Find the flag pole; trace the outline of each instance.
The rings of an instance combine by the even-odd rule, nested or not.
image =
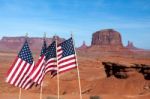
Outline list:
[[[58,92],[57,91],[58,99],[60,99],[60,89],[59,76],[59,69],[58,64],[57,51],[57,38],[55,34],[55,36],[56,48],[56,59],[57,71],[57,87],[58,85],[57,89],[58,88],[57,90]]]
[[[40,99],[42,99],[43,93],[42,95],[43,91],[43,85],[44,81],[42,81],[40,89]],[[44,35],[43,40],[47,39],[46,38],[46,32],[44,32]],[[44,63],[45,63],[45,62],[44,61]]]
[[[75,48],[75,42],[74,41],[72,32],[71,31],[71,35],[73,42],[74,47],[73,45],[74,49],[76,58],[74,59],[76,59],[77,69],[78,78],[79,88],[80,95],[80,99],[82,99],[82,93],[81,84],[80,75],[78,63],[77,56]]]
[[[28,33],[27,32],[25,38],[27,41],[28,35]]]
[[[21,99],[22,91],[21,87],[19,90],[19,99]],[[28,37],[28,33],[26,33],[25,38],[26,41]]]
[[[43,88],[42,90],[43,85],[43,81],[41,84],[40,91],[40,99],[42,99],[42,94]]]
[[[21,89],[20,87],[19,94],[19,99],[21,99]]]
[[[19,92],[19,99],[21,99],[22,89],[20,87]],[[28,33],[26,33],[25,38],[26,41],[28,37]]]

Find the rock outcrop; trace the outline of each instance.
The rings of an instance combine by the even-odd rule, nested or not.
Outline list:
[[[54,39],[57,39],[57,42],[58,44],[66,40],[63,38],[58,37],[60,36],[53,36],[52,38],[52,42],[56,40]]]
[[[135,72],[135,71],[142,74],[146,80],[150,80],[150,66],[145,64],[133,64],[132,66],[128,66],[116,63],[108,62],[102,62],[102,63],[104,66],[107,77],[109,77],[113,75],[117,78],[124,79],[129,77],[130,72]]]
[[[133,42],[128,41],[128,46],[127,44],[126,48],[134,50],[135,50],[139,49],[135,47],[133,43]]]
[[[93,33],[92,37],[92,41],[91,46],[96,46],[94,45],[99,46],[103,46],[101,47],[105,46],[103,47],[112,46],[119,47],[117,46],[122,47],[123,47],[122,41],[120,33],[112,29],[103,29],[105,30],[98,31],[94,33]]]
[[[85,42],[84,40],[83,43],[78,49],[79,50],[84,50],[88,48],[88,47]]]

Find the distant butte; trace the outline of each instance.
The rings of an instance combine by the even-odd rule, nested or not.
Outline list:
[[[84,50],[88,48],[88,47],[85,42],[84,40],[83,43],[78,49],[79,50]]]
[[[113,29],[105,29],[97,31],[92,34],[92,38],[91,45],[89,46],[86,45],[85,40],[83,43],[78,49],[84,51],[85,49],[88,50],[88,49],[92,51],[130,51],[128,50],[132,51],[136,50],[137,51],[142,50],[135,47],[132,42],[129,41],[127,46],[123,46],[121,34],[117,31]],[[3,37],[0,41],[0,51],[19,51],[25,39],[25,37]],[[29,37],[28,40],[32,51],[33,49],[35,52],[39,52],[41,48],[43,42],[43,38],[33,37]],[[54,37],[50,38],[46,38],[48,45],[54,40]],[[59,43],[65,40],[64,38],[61,38],[57,36],[58,43]],[[80,40],[82,40],[81,38]]]
[[[25,39],[24,35],[23,37],[3,37],[0,41],[0,51],[16,51],[14,52],[19,51],[23,44],[25,40]],[[28,37],[28,40],[31,50],[34,50],[36,52],[40,52],[43,42],[43,38],[37,37]],[[46,38],[47,44],[48,47],[49,45],[54,39],[54,37],[50,38]],[[57,36],[58,43],[59,43],[65,40],[64,38],[61,38]]]
[[[126,48],[136,50],[139,49],[135,47],[133,43],[134,42],[128,41],[128,46],[127,44]]]
[[[112,46],[119,47],[117,46],[122,47],[123,47],[122,40],[120,33],[112,29],[105,29],[103,30],[98,31],[94,33],[93,32],[92,39],[91,46],[105,46],[103,47],[108,46]]]
[[[122,38],[121,33],[120,33],[117,31],[113,29],[105,29],[97,31],[92,34],[92,38],[91,45],[87,47],[85,43],[85,41],[78,49],[82,50],[84,49],[88,49],[92,51],[141,51],[144,49],[140,49],[134,46],[133,42],[128,41],[128,45],[126,46],[124,46],[122,42]]]

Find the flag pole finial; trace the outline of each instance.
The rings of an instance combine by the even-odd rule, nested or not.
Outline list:
[[[44,39],[46,39],[46,34],[48,33],[44,32]]]
[[[70,34],[71,32],[71,36],[73,39],[73,32],[71,30]]]
[[[28,31],[26,34],[26,39],[28,36]]]
[[[56,41],[57,39],[57,34],[55,32],[55,36],[54,37]]]
[[[28,37],[28,31],[25,35],[25,41],[27,41]]]

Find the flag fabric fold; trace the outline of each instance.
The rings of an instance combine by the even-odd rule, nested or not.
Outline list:
[[[45,73],[45,74],[49,72],[52,72],[50,73],[57,71],[57,61],[56,56],[57,58],[56,53],[56,41],[52,41],[54,42],[47,48],[46,57],[45,71],[44,69]]]
[[[34,82],[38,85],[41,85],[45,75],[49,72],[57,70],[56,69],[56,43],[55,41],[50,44],[48,48],[46,46],[46,41],[44,41],[43,46],[42,48],[40,57],[36,65],[34,70],[33,70],[31,74],[31,78],[33,81]]]
[[[44,71],[43,71],[45,67],[45,60],[46,54],[45,56],[47,48],[47,47],[45,39],[43,41],[43,45],[41,51],[40,56],[37,63],[36,63],[35,67],[31,73],[30,76],[33,82],[34,82],[38,85],[41,84],[40,79],[42,76]]]

